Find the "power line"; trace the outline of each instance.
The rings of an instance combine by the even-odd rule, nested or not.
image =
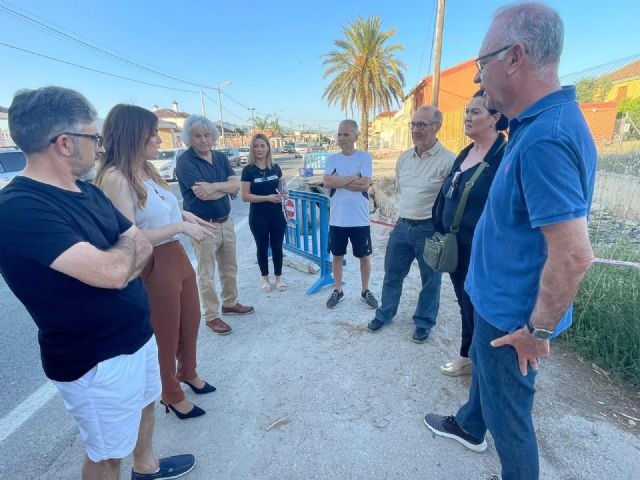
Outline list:
[[[229,110],[223,107],[221,109],[235,117],[244,122],[246,122],[246,119],[241,118],[240,116]],[[207,93],[203,91],[205,97],[206,97],[217,105],[219,106],[219,103],[208,95]]]
[[[52,27],[28,15],[19,12],[10,8],[5,5],[0,4],[0,10],[4,11],[16,17],[25,23],[30,24],[41,30],[77,44],[83,47],[120,62],[166,78],[199,87],[213,89],[213,87],[185,80],[172,75],[166,74],[151,68],[145,66],[105,50]]]
[[[192,90],[181,89],[157,84],[114,74],[77,64],[53,57],[5,43],[0,42],[0,46],[3,46],[33,55],[44,58],[61,63],[108,76],[146,85],[175,91],[199,94],[200,92]]]

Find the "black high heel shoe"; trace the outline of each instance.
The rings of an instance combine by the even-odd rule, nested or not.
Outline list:
[[[205,394],[213,392],[215,392],[217,388],[205,382],[203,387],[199,388],[192,384],[187,381],[182,381],[187,385],[188,385],[195,394]]]
[[[193,407],[188,413],[182,413],[177,410],[171,405],[165,403],[162,399],[159,403],[165,407],[165,413],[168,414],[170,410],[175,414],[177,418],[181,420],[185,419],[194,418],[204,415],[207,412],[194,404]]]

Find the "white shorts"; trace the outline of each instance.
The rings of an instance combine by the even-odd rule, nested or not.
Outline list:
[[[132,452],[136,444],[142,409],[160,397],[161,389],[156,339],[153,335],[150,340],[134,354],[118,356],[101,362],[77,380],[70,382],[54,382],[64,400],[65,408],[74,418],[79,428],[81,438],[85,445],[89,459],[94,462],[110,459],[124,458]]]

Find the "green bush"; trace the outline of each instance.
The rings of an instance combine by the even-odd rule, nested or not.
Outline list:
[[[640,269],[631,267],[602,264],[594,264],[589,271],[575,300],[573,326],[562,335],[581,355],[611,373],[620,380],[629,381],[640,387]],[[621,243],[616,245],[601,248],[601,252],[595,251],[598,257],[640,262],[639,246],[629,243]]]

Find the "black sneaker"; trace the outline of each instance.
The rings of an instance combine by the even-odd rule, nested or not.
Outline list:
[[[378,308],[378,302],[371,291],[369,290],[365,290],[367,291],[361,293],[361,299],[369,308],[374,309]]]
[[[376,332],[380,330],[384,325],[384,321],[383,323],[382,321],[377,319],[372,319],[367,326],[367,329],[371,332]]]
[[[485,451],[487,447],[485,439],[479,440],[468,434],[458,426],[454,416],[444,416],[433,414],[427,414],[424,418],[425,425],[435,434],[444,437],[454,439],[469,449],[475,452],[480,453]]]
[[[333,292],[329,298],[326,303],[327,308],[333,309],[337,306],[339,302],[343,299],[344,295],[343,291],[338,292],[335,288]]]
[[[416,327],[414,332],[411,338],[413,342],[421,344],[426,342],[429,336],[429,332],[425,329],[427,328]]]

